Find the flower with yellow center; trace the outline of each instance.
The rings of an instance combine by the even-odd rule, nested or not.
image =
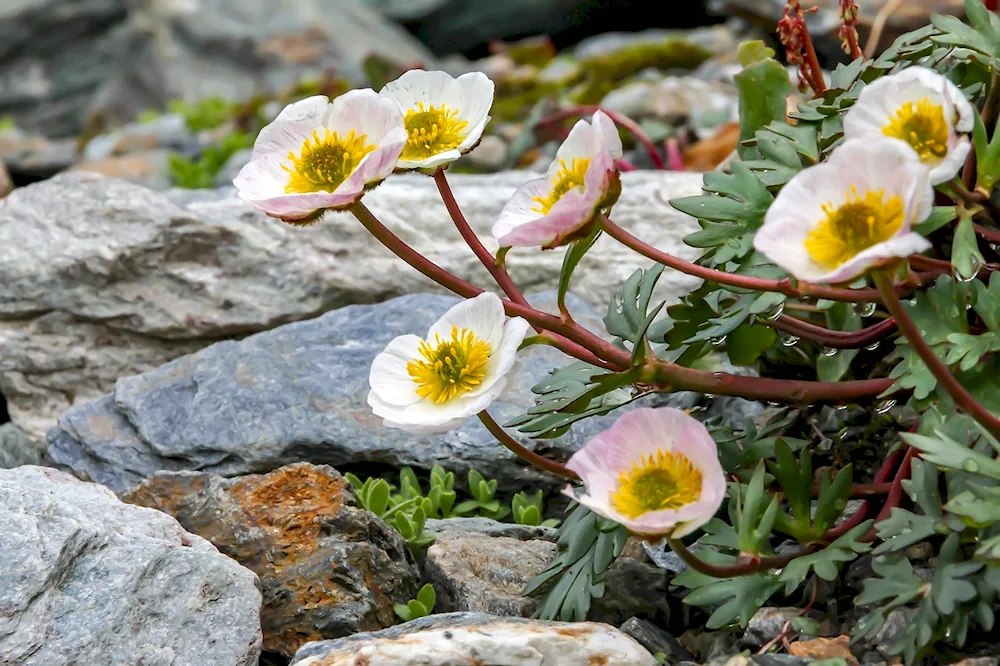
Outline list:
[[[598,111],[590,121],[579,120],[559,149],[555,159],[544,177],[532,180],[519,188],[505,206],[491,229],[500,246],[512,246],[552,248],[574,240],[586,232],[591,222],[601,213],[608,213],[620,194],[620,185],[616,162],[622,155],[622,146],[616,125],[605,113]]]
[[[897,140],[882,137],[872,140],[850,140],[838,147],[827,161],[799,172],[783,189],[771,205],[754,239],[755,248],[799,280],[816,283],[839,283],[852,281],[876,264],[927,250],[931,243],[910,229],[930,215],[934,196],[927,168],[913,158],[913,149]]]
[[[872,140],[887,137],[903,142],[911,148],[914,159],[920,160],[930,171],[931,185],[947,182],[959,172],[972,147],[966,134],[974,128],[974,110],[962,91],[944,76],[929,68],[914,66],[895,74],[881,77],[864,88],[844,119],[845,138]]]
[[[484,293],[454,306],[430,328],[425,339],[412,334],[395,338],[373,361],[370,374],[370,390],[367,400],[373,411],[386,425],[417,433],[443,432],[457,426],[466,418],[485,410],[505,389],[508,374],[513,367],[518,349],[530,327],[522,318],[507,318],[500,298],[490,293]]]
[[[239,196],[266,214],[293,224],[310,224],[327,210],[344,210],[357,202],[365,192],[392,173],[397,159],[407,143],[401,114],[396,106],[370,90],[351,90],[330,102],[325,96],[314,96],[287,106],[274,121],[262,129],[255,143],[250,161],[234,180]]]
[[[571,457],[566,466],[579,475],[584,485],[583,491],[567,488],[566,494],[598,514],[624,526],[633,534],[652,540],[681,537],[692,532],[716,514],[726,493],[726,480],[719,461],[716,444],[704,425],[683,411],[672,408],[641,408],[625,413],[607,430],[599,434]]]
[[[444,72],[414,69],[406,72],[396,80],[389,83],[381,90],[380,96],[396,103],[403,115],[408,141],[398,161],[397,170],[417,169],[429,173],[459,158],[477,145],[490,118],[489,113],[494,97],[494,84],[485,74],[478,72],[463,74],[456,79]]]

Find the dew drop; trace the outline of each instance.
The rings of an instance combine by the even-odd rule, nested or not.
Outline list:
[[[975,460],[970,458],[964,461],[962,465],[963,469],[968,472],[973,473],[978,473],[980,468],[979,463]]]
[[[768,321],[774,321],[781,317],[783,313],[784,309],[784,302],[781,302],[775,307],[771,310],[766,312],[761,316]]]
[[[716,397],[714,394],[708,393],[704,393],[706,394],[703,394],[705,399],[707,400],[711,400],[715,398]]]
[[[854,305],[855,311],[862,317],[868,317],[872,316],[875,312],[877,308],[875,303],[858,303]]]
[[[888,399],[877,404],[875,408],[876,413],[881,414],[885,414],[889,412],[898,402],[894,399]]]
[[[714,346],[720,346],[726,343],[727,337],[728,336],[724,335],[716,338],[712,338],[710,342]]]
[[[799,342],[800,338],[796,336],[792,335],[781,335],[780,340],[781,344],[786,347],[791,347],[795,345]]]
[[[880,341],[875,341],[875,342],[863,348],[867,351],[873,351],[877,349],[880,345]]]
[[[839,411],[845,411],[849,408],[848,407],[847,405],[840,404],[842,405],[836,405],[836,410]]]
[[[836,348],[824,348],[822,352],[824,356],[831,357],[836,356],[840,350]]]

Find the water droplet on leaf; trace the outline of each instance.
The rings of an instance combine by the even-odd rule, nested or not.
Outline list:
[[[877,404],[875,408],[876,413],[881,414],[885,414],[889,412],[898,402],[894,399],[888,399]]]
[[[970,458],[964,461],[962,465],[963,469],[968,472],[973,473],[978,473],[980,468],[979,463],[975,460]]]
[[[792,335],[783,335],[780,339],[781,344],[786,347],[791,347],[798,343],[800,339],[799,337]]]
[[[854,306],[855,311],[862,317],[868,317],[872,316],[875,312],[877,307],[875,303],[856,303]]]
[[[875,342],[871,344],[864,347],[865,351],[873,351],[877,349],[880,345],[880,341],[875,341]]]
[[[840,350],[836,348],[824,348],[822,352],[824,356],[831,357],[836,356]]]

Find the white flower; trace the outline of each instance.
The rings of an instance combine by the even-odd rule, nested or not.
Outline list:
[[[801,171],[782,189],[766,214],[764,223],[754,237],[754,247],[796,278],[812,283],[839,283],[851,281],[882,260],[905,257],[929,249],[930,243],[910,228],[928,217],[932,211],[934,191],[929,182],[927,169],[912,157],[913,151],[901,142],[883,137],[872,141],[855,139],[841,144],[826,162]]]
[[[716,443],[704,425],[684,412],[674,408],[639,408],[624,414],[607,430],[597,435],[572,456],[566,467],[578,474],[585,485],[585,491],[581,493],[570,487],[565,490],[566,494],[593,511],[626,527],[632,533],[654,540],[664,537],[680,538],[690,533],[712,518],[718,510],[726,492],[726,479],[719,461]]]
[[[579,120],[559,149],[555,159],[544,177],[530,181],[518,189],[504,207],[492,228],[492,233],[501,246],[542,247],[548,249],[565,243],[577,237],[599,213],[610,209],[620,193],[620,184],[615,161],[622,157],[622,144],[615,124],[605,113],[597,111],[590,122]]]
[[[239,196],[270,216],[292,223],[311,223],[327,209],[341,210],[352,206],[369,189],[390,175],[406,142],[402,116],[394,104],[379,97],[372,89],[348,91],[331,102],[324,96],[314,96],[287,106],[274,121],[262,129],[255,143],[251,159],[234,180]]]
[[[947,182],[959,172],[971,149],[969,138],[961,134],[970,132],[974,126],[974,110],[960,89],[945,77],[929,68],[914,66],[895,74],[882,77],[865,87],[860,94],[856,103],[846,114],[844,120],[845,138],[872,140],[882,137],[891,137],[905,142],[931,171],[931,185]]]
[[[507,319],[500,298],[491,293],[484,293],[453,307],[431,327],[425,340],[413,335],[404,335],[393,340],[375,359],[371,369],[368,402],[375,414],[383,418],[385,425],[417,433],[442,432],[457,426],[466,418],[485,410],[506,387],[506,375],[513,367],[518,349],[530,327],[522,317]]]
[[[442,165],[452,162],[471,150],[479,141],[490,118],[489,113],[494,97],[494,83],[482,72],[465,73],[456,79],[443,71],[410,70],[385,86],[379,94],[397,104],[403,114],[407,137],[407,143],[398,161],[397,168],[401,170],[418,169],[431,172]]]

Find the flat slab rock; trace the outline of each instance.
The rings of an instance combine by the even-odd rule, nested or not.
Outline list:
[[[406,333],[425,335],[429,326],[458,300],[454,296],[424,295],[403,296],[381,304],[350,306],[309,321],[294,323],[238,341],[225,341],[141,375],[119,379],[113,393],[97,401],[68,410],[48,436],[48,454],[53,462],[120,492],[161,471],[203,471],[228,476],[264,472],[301,460],[340,468],[344,464],[377,463],[395,466],[410,465],[428,470],[438,463],[464,479],[472,467],[494,479],[507,491],[561,485],[560,481],[529,466],[501,446],[474,416],[449,433],[419,436],[384,426],[366,404],[370,363],[393,337]],[[562,352],[538,345],[523,353],[508,380],[508,388],[489,410],[501,424],[535,403],[529,388],[568,361]],[[543,441],[549,456],[566,458],[617,417],[610,416],[589,419],[576,425],[563,437]],[[595,325],[596,314],[576,299],[568,302],[581,321]]]
[[[633,639],[610,626],[597,623],[566,623],[496,617],[479,613],[451,613],[429,616],[378,632],[357,635],[342,639],[307,644],[296,653],[291,666],[355,666],[362,664],[404,666],[449,666],[468,663],[489,666],[582,666],[590,664],[605,666],[657,666],[657,660]]]
[[[260,612],[261,596],[256,575],[218,552],[208,541],[187,533],[173,518],[157,511],[122,503],[106,487],[81,481],[54,469],[26,466],[13,470],[0,470],[0,585],[0,663],[27,666],[142,664],[146,666],[256,666],[261,648]]]
[[[392,604],[406,602],[417,595],[420,578],[405,542],[398,532],[367,511],[358,507],[345,479],[332,468],[304,463],[284,467],[265,475],[247,475],[232,480],[205,473],[161,473],[122,496],[126,502],[157,509],[175,517],[184,528],[212,542],[219,550],[259,575],[264,598],[261,616],[265,650],[290,656],[305,642],[380,629],[397,623]]]
[[[296,229],[258,213],[235,195],[235,189],[154,191],[91,173],[69,173],[18,189],[0,203],[0,390],[7,400],[12,421],[38,442],[63,410],[108,394],[118,378],[145,372],[218,341],[245,336],[352,304],[377,302],[404,294],[441,290],[380,246],[349,214],[329,215],[320,225]],[[368,205],[400,237],[447,269],[485,286],[492,282],[456,231],[430,178],[418,174],[391,177],[364,199]],[[695,220],[669,207],[668,200],[700,192],[701,174],[651,171],[622,174],[623,193],[613,212],[616,221],[661,249],[692,259],[698,251],[683,244],[682,237],[698,228]],[[573,290],[603,313],[614,289],[637,268],[650,263],[608,238],[601,238],[574,274]],[[454,175],[449,179],[471,225],[492,249],[491,224],[515,188],[538,174],[521,171],[486,175]],[[514,278],[526,292],[556,287],[563,252],[513,251],[507,261]],[[668,270],[660,281],[660,295],[673,302],[697,284],[691,277]]]

